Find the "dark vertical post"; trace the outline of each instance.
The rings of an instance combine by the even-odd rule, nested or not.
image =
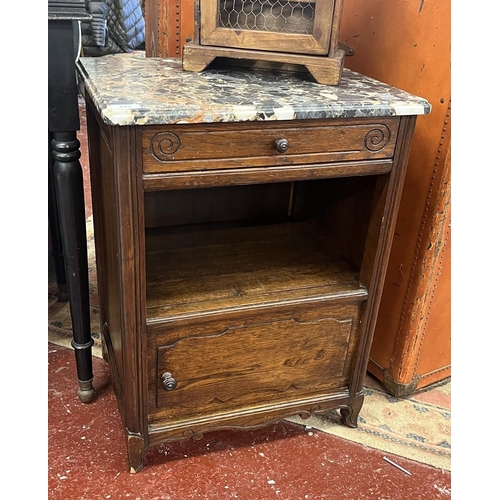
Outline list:
[[[73,338],[72,345],[75,350],[78,380],[79,384],[78,395],[82,401],[87,402],[94,396],[92,365],[92,350],[93,340],[91,336],[87,247],[82,169],[79,161],[80,155],[80,144],[76,136],[76,132],[54,132],[52,142],[54,165],[54,177],[57,196],[58,210],[69,296],[73,330]]]
[[[51,251],[54,261],[58,291],[58,302],[64,302],[68,301],[67,285],[65,272],[61,237],[60,232],[59,216],[57,210],[57,202],[55,189],[54,172],[53,173],[54,161],[52,155],[52,147],[51,145],[52,135],[49,131],[48,144],[49,153],[48,158],[48,213],[51,241]]]
[[[83,2],[79,0],[72,0],[63,2],[55,1],[49,3],[48,58],[48,123],[53,163],[49,160],[49,173],[53,173],[56,213],[58,218],[62,250],[73,330],[73,338],[72,345],[75,351],[77,374],[79,386],[77,393],[82,402],[89,403],[96,393],[93,387],[92,356],[93,340],[91,336],[87,243],[83,175],[80,163],[80,145],[75,132],[80,129],[75,59],[78,49],[75,45],[74,38],[75,19],[82,19],[90,17],[85,11]]]

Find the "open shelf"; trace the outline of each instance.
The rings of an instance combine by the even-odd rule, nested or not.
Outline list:
[[[306,222],[288,222],[250,226],[243,226],[207,224],[180,228],[161,228],[149,229],[146,234],[147,270],[146,296],[148,321],[157,321],[187,315],[195,315],[215,311],[300,301],[310,301],[336,297],[363,300],[367,295],[366,289],[360,284],[357,272]]]

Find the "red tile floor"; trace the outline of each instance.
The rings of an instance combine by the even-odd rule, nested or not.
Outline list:
[[[76,394],[76,371],[73,350],[48,343],[48,350],[48,439],[48,500],[111,499],[150,500],[232,499],[251,500],[346,499],[350,500],[373,499],[382,500],[451,499],[451,473],[301,426],[286,422],[276,423],[258,430],[213,432],[196,441],[192,440],[159,445],[149,450],[145,469],[133,475],[128,470],[125,440],[116,399],[110,383],[108,364],[100,358],[93,358],[94,380],[97,396],[92,404],[82,404]],[[411,472],[410,476],[384,460],[385,456]]]

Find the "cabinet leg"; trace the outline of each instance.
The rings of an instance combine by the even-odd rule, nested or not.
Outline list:
[[[142,470],[145,464],[145,452],[144,439],[140,436],[136,434],[127,433],[127,447],[129,463],[129,467],[130,473],[136,473]]]
[[[92,383],[93,378],[92,365],[92,353],[91,349],[94,342],[91,336],[88,265],[83,180],[83,176],[79,159],[81,155],[79,148],[80,144],[76,136],[76,132],[53,132],[53,138],[51,142],[54,163],[53,167],[57,208],[58,212],[61,236],[73,331],[72,345],[75,351],[76,364],[79,387],[77,393],[82,402],[87,403],[93,399],[95,392]]]
[[[364,394],[360,394],[354,398],[351,403],[347,408],[342,408],[340,411],[342,418],[342,423],[347,426],[353,428],[357,427],[357,421],[364,399]]]

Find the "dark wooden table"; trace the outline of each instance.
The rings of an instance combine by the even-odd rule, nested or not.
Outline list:
[[[78,396],[82,402],[90,402],[94,396],[92,364],[92,350],[93,340],[91,336],[87,246],[83,178],[80,162],[80,145],[76,133],[80,128],[75,60],[78,53],[78,21],[92,18],[85,9],[85,0],[48,0],[48,114],[49,220],[60,301],[69,300],[73,331],[72,345],[75,351],[78,382]]]

